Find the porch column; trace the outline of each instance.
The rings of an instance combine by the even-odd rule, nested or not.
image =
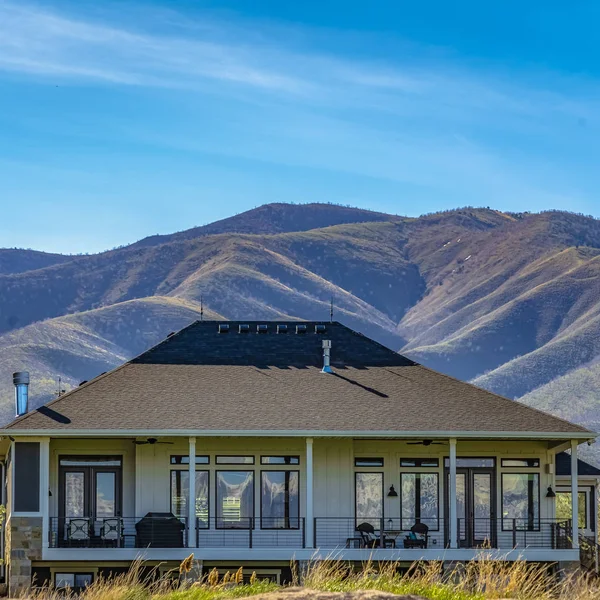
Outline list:
[[[571,440],[571,485],[572,507],[572,528],[573,548],[579,548],[579,536],[578,513],[578,440]]]
[[[40,511],[42,515],[42,548],[44,549],[49,547],[50,526],[49,507],[50,477],[50,452],[49,450],[50,438],[43,438],[40,442]]]
[[[314,536],[314,509],[313,502],[314,498],[313,489],[313,480],[314,476],[313,461],[313,438],[306,438],[306,505],[305,528],[305,539],[307,548],[313,548],[315,543]]]
[[[457,481],[456,473],[457,465],[457,441],[454,437],[449,440],[449,492],[448,496],[449,500],[449,508],[448,512],[450,521],[448,530],[449,534],[450,548],[458,548],[457,521],[456,491]]]
[[[196,453],[196,437],[189,437],[189,462],[188,469],[189,477],[188,502],[187,543],[188,547],[195,547],[196,543],[196,509],[195,477],[196,467],[195,459]]]

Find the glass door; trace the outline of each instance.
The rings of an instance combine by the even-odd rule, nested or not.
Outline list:
[[[456,494],[458,541],[459,547],[472,548],[486,546],[494,547],[496,542],[495,509],[495,469],[472,467],[457,468],[456,485]],[[449,472],[446,468],[445,513],[447,523],[449,518]],[[449,529],[446,525],[447,544],[449,541]]]
[[[52,530],[58,531],[59,539],[70,545],[87,545],[94,539],[106,535],[106,531],[114,529],[119,524],[114,522],[121,516],[121,457],[61,457],[59,465],[59,514],[57,527]]]

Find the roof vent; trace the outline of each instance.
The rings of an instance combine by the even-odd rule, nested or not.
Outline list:
[[[13,381],[15,388],[15,402],[16,416],[18,417],[28,413],[28,392],[30,380],[29,376],[29,372],[23,371],[25,372],[19,372],[13,373]]]
[[[277,325],[277,333],[286,334],[288,331],[288,326],[285,324],[279,324],[281,325]]]
[[[218,332],[221,333],[228,333],[229,329],[229,324],[223,324],[223,323],[218,325]]]
[[[307,326],[303,324],[301,325],[297,325],[296,328],[296,333],[299,334],[305,334],[307,330]]]
[[[240,324],[239,327],[239,333],[248,333],[250,329],[249,325],[247,324]]]
[[[173,334],[174,336],[176,332],[170,332],[167,336],[167,338],[169,338],[173,336]]]
[[[323,324],[318,324],[316,325],[315,326],[315,333],[318,334],[323,334],[325,333],[327,329],[325,325]]]
[[[257,326],[257,333],[267,333],[268,331],[268,325],[266,324],[260,324],[258,325]]]
[[[79,385],[80,386],[81,386],[87,383],[88,381],[89,380],[84,380],[80,382]]]

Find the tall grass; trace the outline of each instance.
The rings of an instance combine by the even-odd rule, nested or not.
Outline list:
[[[504,599],[529,600],[600,600],[600,581],[580,572],[559,577],[549,572],[546,566],[529,564],[522,561],[511,562],[495,560],[482,554],[479,560],[457,565],[452,569],[445,571],[441,562],[416,563],[408,572],[400,572],[398,564],[369,562],[358,568],[350,564],[335,560],[313,561],[301,574],[294,568],[294,585],[298,586],[300,581],[307,590],[330,592],[378,591],[401,595],[416,595],[432,600],[491,600]],[[245,584],[242,569],[220,576],[215,569],[198,580],[191,578],[192,557],[188,557],[177,570],[158,576],[156,570],[149,575],[141,562],[135,562],[129,572],[111,579],[97,579],[79,595],[82,600],[216,600],[246,597],[283,590],[280,585],[267,581],[259,581],[254,574]],[[71,592],[47,587],[34,590],[27,596],[33,600],[61,600],[75,597]]]

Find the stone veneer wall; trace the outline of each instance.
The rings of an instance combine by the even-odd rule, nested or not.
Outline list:
[[[32,570],[31,562],[42,560],[42,517],[31,517],[11,516],[6,524],[5,537],[5,553],[9,593],[10,597],[17,597],[31,586]]]

